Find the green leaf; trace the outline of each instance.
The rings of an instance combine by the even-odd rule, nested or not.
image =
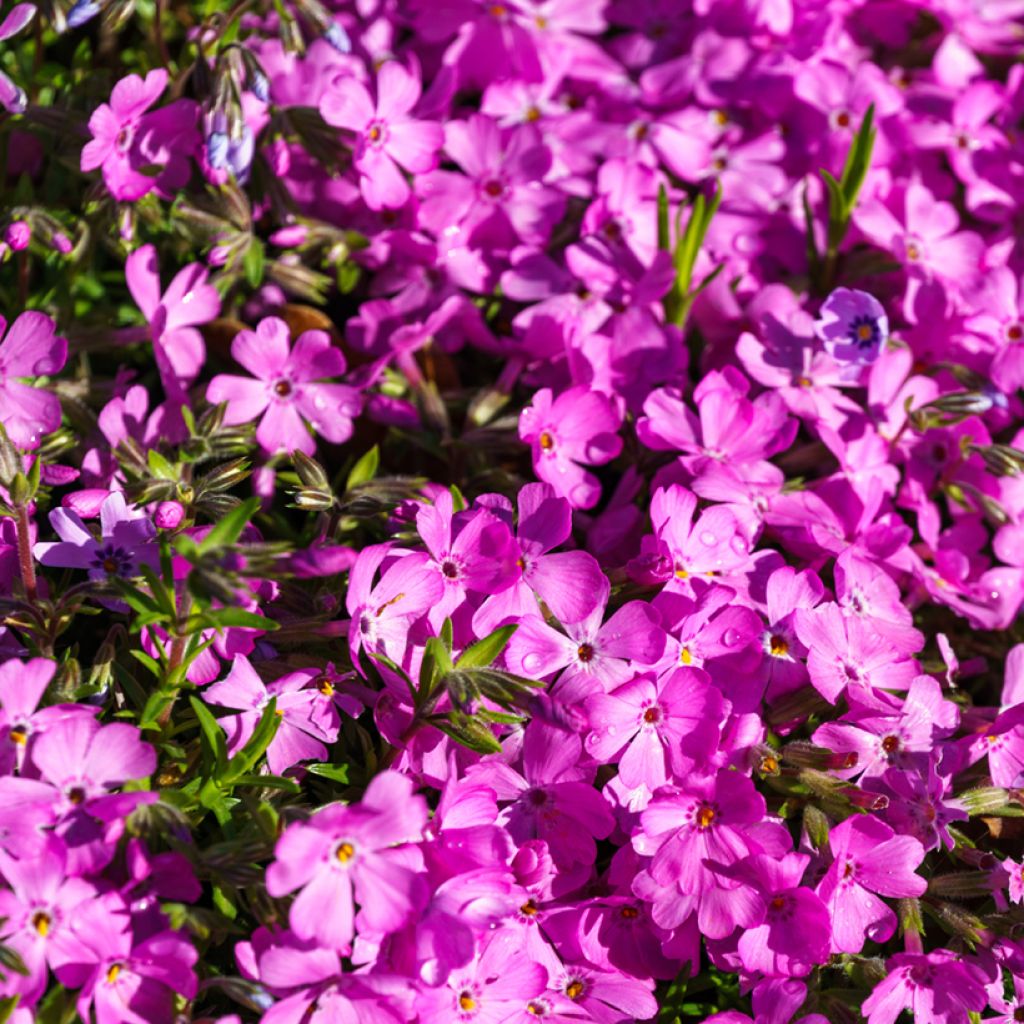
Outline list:
[[[190,696],[189,700],[196,717],[207,748],[212,761],[213,770],[212,774],[215,779],[222,777],[227,764],[227,751],[225,733],[215,718],[203,702],[195,696]]]
[[[30,972],[24,962],[20,954],[12,947],[0,944],[0,969],[12,972],[22,976],[28,976]]]
[[[519,626],[513,624],[501,627],[493,632],[488,636],[478,641],[467,648],[455,663],[455,669],[465,669],[478,668],[490,666],[505,648]]]
[[[276,698],[272,697],[266,706],[259,722],[250,739],[241,750],[231,759],[223,780],[230,784],[253,769],[276,734],[281,718],[276,709]]]
[[[461,745],[482,754],[500,753],[502,748],[498,740],[487,726],[470,717],[453,712],[448,722],[438,721],[433,722],[434,726]]]
[[[260,507],[259,498],[249,498],[220,519],[198,545],[198,550],[201,555],[206,554],[235,543]]]
[[[875,107],[872,103],[868,108],[849,150],[840,180],[847,218],[853,209],[869,168],[877,132],[874,126]]]
[[[346,490],[351,490],[373,479],[378,471],[380,460],[379,446],[373,445],[356,463],[349,474],[346,483]]]
[[[20,996],[15,995],[10,997],[0,998],[0,1024],[5,1024],[10,1018],[20,1001]]]
[[[155,691],[149,696],[138,723],[139,729],[159,729],[158,719],[163,711],[176,701],[177,689],[160,689]]]
[[[282,790],[294,794],[301,793],[301,787],[296,780],[282,776],[258,774],[245,774],[233,780],[233,786],[251,786]]]
[[[205,629],[245,628],[269,632],[280,628],[278,623],[263,616],[235,607],[214,608],[192,615],[186,620],[185,633],[200,632]]]
[[[263,280],[265,259],[265,249],[262,241],[256,238],[252,238],[245,252],[243,260],[243,268],[248,284],[253,288],[259,287]]]
[[[668,193],[664,184],[660,184],[658,192],[657,209],[658,245],[660,251],[669,252],[671,244],[670,237],[670,207]]]
[[[447,652],[451,653],[453,645],[453,625],[450,618],[446,618],[442,624],[440,634],[441,639]]]
[[[346,785],[349,781],[349,766],[346,764],[337,765],[326,763],[305,764],[305,769],[312,774]]]
[[[467,505],[466,501],[461,491],[456,485],[452,484],[449,488],[453,501],[453,513],[462,511],[466,509]]]
[[[150,449],[147,454],[147,463],[154,476],[161,479],[173,480],[177,480],[178,474],[176,469],[164,456],[154,449]]]

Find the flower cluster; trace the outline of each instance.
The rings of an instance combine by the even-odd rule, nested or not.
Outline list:
[[[1016,228],[1024,202],[1024,1],[784,0],[261,0],[230,5],[18,4],[0,22],[0,308],[0,761],[0,1020],[223,1024],[627,1022],[654,1018],[727,1024],[894,1024],[905,1013],[936,1024],[1024,1020],[1024,629],[1024,257]]]

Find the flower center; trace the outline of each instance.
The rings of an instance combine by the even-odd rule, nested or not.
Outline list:
[[[80,786],[70,787],[66,794],[69,801],[72,805],[77,806],[83,803],[86,797],[85,789]]]
[[[507,7],[503,4],[492,4],[489,9],[489,14],[496,18],[501,18],[507,15]]]
[[[382,145],[385,138],[385,125],[381,122],[372,122],[366,131],[366,139],[370,144],[378,147]]]
[[[528,794],[528,800],[533,806],[538,807],[542,806],[547,803],[547,793],[541,789],[531,789]]]
[[[921,256],[921,252],[919,246],[914,243],[911,243],[906,246],[906,256],[909,261],[914,262],[918,261]]]
[[[274,386],[274,391],[280,398],[286,398],[292,394],[292,386],[289,381],[282,379],[277,382]]]
[[[681,648],[680,657],[680,662],[685,665],[688,665],[692,664],[693,656],[689,648],[685,646]]]
[[[457,564],[453,561],[449,559],[443,562],[441,566],[441,573],[448,579],[456,579],[459,575],[459,570]]]
[[[134,131],[132,126],[128,125],[123,127],[119,132],[115,141],[115,145],[118,151],[122,153],[126,152],[132,144]]]
[[[778,635],[771,635],[769,642],[769,650],[772,655],[776,657],[784,657],[788,655],[789,647],[788,641],[782,636]]]
[[[643,715],[644,722],[648,724],[655,724],[661,721],[662,717],[662,713],[660,708],[656,706],[652,706],[647,708]]]
[[[554,445],[554,438],[548,431],[544,431],[540,435],[538,443],[541,449],[545,451],[549,451],[553,449]]]
[[[872,317],[862,316],[857,318],[852,322],[849,336],[852,343],[862,350],[872,348],[879,340],[879,332],[877,323]]]
[[[531,898],[524,903],[519,909],[524,916],[530,917],[535,916],[538,912],[538,908],[536,902]]]
[[[578,1001],[583,995],[585,991],[584,983],[580,979],[575,979],[566,984],[565,993],[572,1001]]]
[[[894,735],[888,735],[883,740],[881,745],[882,749],[886,754],[891,755],[899,751],[900,746],[900,742],[898,737]]]
[[[1014,342],[1020,341],[1024,336],[1024,326],[1018,322],[1014,322],[1006,328],[1006,336],[1009,341]]]
[[[42,937],[46,937],[50,929],[52,918],[44,911],[38,911],[31,917],[31,924],[38,934]]]
[[[638,919],[640,911],[636,908],[631,906],[623,906],[620,911],[620,915],[623,919],[630,920]]]
[[[476,1009],[477,1005],[476,1001],[468,990],[464,990],[459,994],[458,1001],[460,1009],[467,1012]]]
[[[92,567],[101,570],[108,575],[118,575],[124,577],[135,575],[132,570],[133,565],[131,555],[126,551],[111,543],[107,543],[98,549],[95,553],[92,560]]]
[[[9,737],[14,744],[20,746],[25,746],[27,742],[28,730],[26,726],[22,725],[14,725],[9,732]]]
[[[530,122],[535,122],[541,118],[542,114],[541,110],[535,105],[531,105],[526,111],[524,117],[525,121]]]
[[[579,646],[577,650],[577,656],[579,661],[585,664],[590,662],[594,656],[594,649],[592,645],[588,643],[584,643]]]
[[[111,965],[106,974],[106,979],[107,983],[112,984],[117,980],[122,968],[120,964],[116,963]]]
[[[695,820],[699,829],[708,829],[712,824],[716,817],[716,812],[714,808],[707,804],[702,804],[697,811]]]
[[[351,842],[344,841],[336,848],[335,856],[338,862],[345,864],[349,862],[354,856],[356,851],[354,846]]]
[[[318,679],[317,688],[320,693],[325,696],[330,697],[334,695],[335,689],[331,681],[325,676]]]
[[[852,121],[851,115],[846,110],[840,110],[835,116],[835,123],[837,127],[846,129],[845,128],[849,127]]]
[[[484,184],[483,190],[489,197],[496,198],[503,194],[504,188],[501,182],[492,178]]]
[[[782,910],[786,905],[786,899],[782,896],[777,896],[771,900],[770,905],[773,910],[777,912]]]

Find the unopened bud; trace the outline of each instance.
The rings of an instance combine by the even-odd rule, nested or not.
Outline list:
[[[31,229],[28,223],[24,221],[13,221],[6,229],[4,233],[4,239],[13,251],[19,251],[24,250],[29,244],[31,237]]]
[[[970,816],[996,813],[1011,806],[1009,791],[998,787],[979,787],[967,791],[958,795],[957,799]]]
[[[157,527],[163,529],[175,529],[182,521],[184,517],[184,508],[178,501],[165,501],[158,504],[154,514],[154,522]]]

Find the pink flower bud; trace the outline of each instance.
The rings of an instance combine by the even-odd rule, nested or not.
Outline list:
[[[184,508],[178,501],[165,501],[158,504],[154,515],[154,522],[157,527],[163,529],[174,529],[179,525],[184,517]]]
[[[17,251],[23,250],[28,246],[31,236],[31,228],[25,221],[13,221],[6,229],[4,235],[4,239],[9,245],[12,250]]]

